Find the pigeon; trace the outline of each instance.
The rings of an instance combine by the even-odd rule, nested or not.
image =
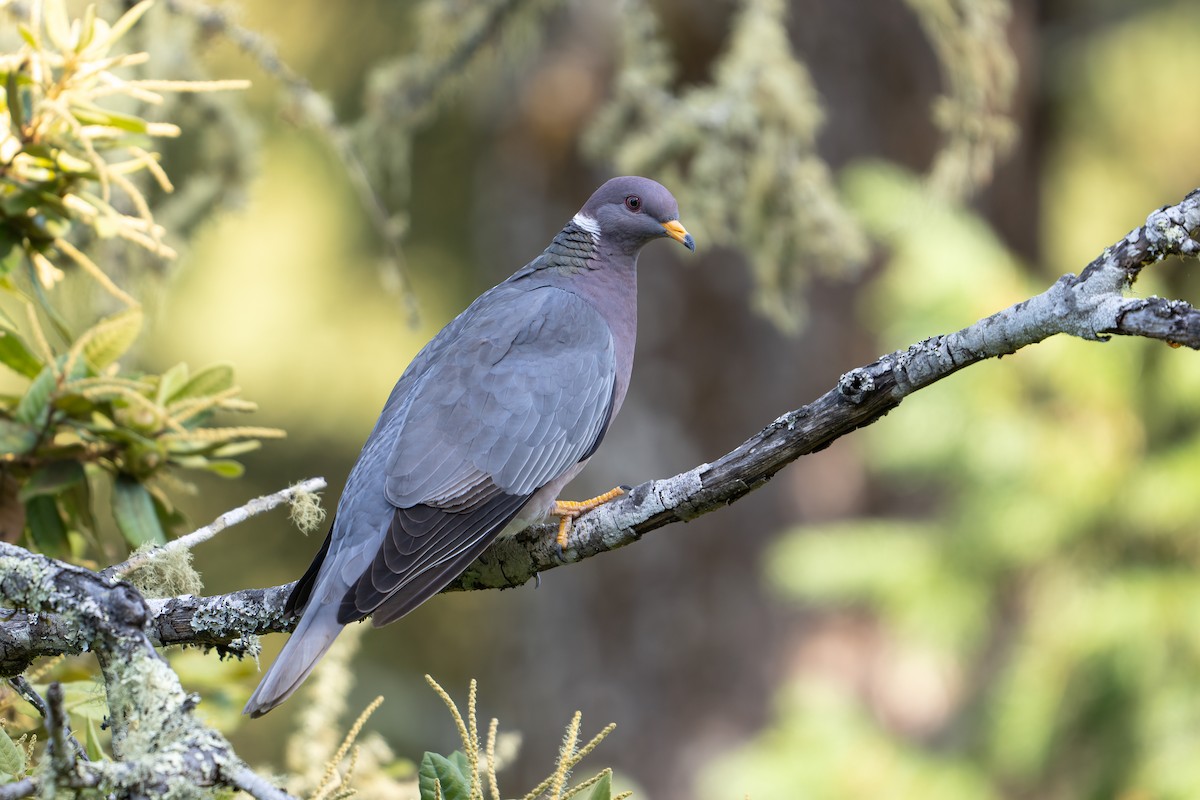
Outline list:
[[[677,201],[663,185],[644,177],[618,177],[603,184],[538,257],[480,297],[439,332],[411,362],[394,387],[349,476],[324,544],[287,599],[285,613],[299,616],[295,630],[249,700],[243,713],[260,717],[289,697],[302,683],[345,625],[371,616],[376,628],[405,616],[456,578],[500,536],[510,535],[552,515],[560,517],[558,546],[565,547],[572,519],[621,493],[620,488],[583,502],[558,502],[558,494],[595,453],[623,402],[629,384],[636,336],[636,267],[640,249],[653,239],[672,238],[694,252],[694,240],[679,221]]]

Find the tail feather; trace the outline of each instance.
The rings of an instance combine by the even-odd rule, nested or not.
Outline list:
[[[337,621],[337,604],[326,604],[309,607],[280,653],[265,675],[245,706],[243,713],[256,717],[262,716],[288,698],[300,685],[328,650],[344,626]]]

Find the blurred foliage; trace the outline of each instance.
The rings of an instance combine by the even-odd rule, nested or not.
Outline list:
[[[31,3],[17,28],[21,41],[15,52],[0,55],[4,105],[0,115],[0,289],[0,363],[25,381],[22,391],[0,396],[0,534],[58,558],[104,560],[113,550],[103,547],[92,511],[93,496],[102,485],[109,494],[117,529],[129,547],[166,541],[166,532],[182,523],[165,488],[178,483],[178,469],[201,470],[235,478],[243,468],[234,458],[257,447],[261,438],[283,435],[274,428],[211,425],[218,411],[251,411],[255,405],[239,398],[232,368],[220,364],[194,372],[181,363],[160,374],[122,371],[119,364],[142,332],[143,314],[140,304],[76,244],[116,238],[166,259],[174,255],[137,179],[149,175],[162,192],[172,188],[151,147],[155,137],[179,135],[178,127],[129,111],[163,104],[164,93],[201,92],[245,87],[244,81],[185,82],[127,77],[124,73],[148,60],[148,53],[123,50],[130,32],[153,3],[136,4],[110,25],[89,5],[82,17],[72,19],[63,0]],[[69,269],[92,282],[117,310],[81,326],[54,302]]]
[[[868,252],[866,237],[835,192],[830,168],[815,151],[822,113],[806,67],[792,52],[784,22],[784,4],[779,0],[744,0],[733,26],[727,49],[714,66],[714,83],[673,94],[674,72],[653,15],[641,0],[626,0],[622,68],[612,102],[602,112],[587,141],[593,153],[612,159],[623,173],[654,174],[673,189],[701,240],[736,245],[747,254],[755,271],[758,307],[780,325],[794,326],[802,309],[802,291],[812,267],[837,271],[862,264]]]
[[[1200,600],[1196,522],[1200,517],[1200,495],[1191,489],[1200,476],[1200,410],[1178,400],[1200,384],[1200,361],[1152,342],[1123,340],[1102,347],[1057,340],[938,383],[864,434],[869,463],[898,493],[893,505],[909,514],[804,527],[781,540],[767,559],[770,582],[804,604],[865,617],[869,633],[843,634],[866,662],[872,645],[890,651],[888,675],[863,677],[864,687],[846,686],[818,666],[799,673],[780,701],[777,722],[756,741],[709,772],[712,786],[744,788],[754,796],[780,796],[781,785],[810,797],[1191,797],[1200,775],[1191,755],[1200,744],[1200,633],[1191,611]],[[885,340],[900,344],[947,330],[1038,291],[1039,284],[978,217],[947,202],[892,166],[863,165],[847,174],[846,194],[870,233],[888,244],[889,262],[864,301],[864,319],[878,320]],[[787,751],[806,754],[802,760],[781,757]]]
[[[869,252],[868,236],[834,185],[833,170],[817,151],[817,137],[823,121],[823,110],[806,66],[791,49],[783,0],[741,0],[725,52],[714,63],[712,84],[674,91],[675,73],[655,18],[644,0],[623,0],[622,62],[613,97],[592,128],[587,144],[593,154],[613,161],[620,172],[654,174],[672,187],[702,240],[735,246],[746,255],[755,273],[757,308],[780,326],[794,329],[804,313],[804,291],[812,274],[823,271],[845,275],[863,265]],[[1007,113],[1015,83],[1015,61],[1004,37],[1009,5],[1002,1],[911,0],[910,5],[927,31],[950,87],[935,103],[931,114],[946,137],[930,171],[930,186],[948,196],[964,197],[990,181],[994,162],[1012,143],[1015,131]]]

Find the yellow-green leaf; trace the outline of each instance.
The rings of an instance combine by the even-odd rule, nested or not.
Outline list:
[[[245,473],[245,467],[239,462],[231,460],[208,460],[200,469],[210,472],[223,478],[232,479],[240,478]]]
[[[71,49],[70,34],[70,22],[64,0],[43,0],[43,16],[46,32],[52,44],[60,51],[65,52]]]
[[[173,394],[168,396],[167,401],[171,403],[184,400],[215,395],[231,388],[234,384],[234,375],[233,368],[227,364],[217,364],[204,368],[196,373],[177,391]]]
[[[85,10],[84,16],[80,27],[79,40],[76,47],[76,52],[81,53],[90,45],[94,38],[96,31],[96,13],[94,4],[88,4]]]
[[[45,364],[35,355],[15,332],[0,328],[0,362],[19,374],[29,378],[36,378]]]
[[[106,109],[76,104],[70,108],[72,114],[80,124],[91,125],[98,125],[140,134],[146,133],[148,128],[147,121],[137,116],[120,113]]]
[[[110,715],[104,690],[97,681],[88,679],[60,682],[63,693],[63,708],[72,716],[101,723]],[[34,689],[44,696],[50,684],[34,683]]]
[[[24,750],[14,742],[6,730],[0,727],[0,774],[17,777],[25,774],[26,764]]]
[[[6,101],[13,133],[19,135],[24,124],[24,109],[21,101],[18,74],[18,70],[12,68],[6,76]]]
[[[161,407],[183,387],[189,382],[189,371],[186,363],[178,363],[163,373],[159,380],[156,395],[156,401]]]
[[[144,0],[126,11],[111,27],[103,45],[107,49],[130,30],[150,8],[154,4],[154,0]]]
[[[125,354],[140,332],[143,320],[142,310],[137,306],[117,313],[103,320],[80,336],[74,347],[82,348],[82,353],[88,364],[98,371],[112,363]]]
[[[262,445],[261,441],[251,439],[227,444],[213,450],[210,455],[219,458],[231,458],[261,449]]]
[[[99,732],[97,723],[92,717],[86,717],[86,737],[85,744],[86,752],[90,761],[97,762],[104,760],[105,756],[99,737]]]
[[[30,46],[40,50],[40,46],[38,38],[32,29],[27,25],[21,22],[18,26],[18,32],[22,39]]]

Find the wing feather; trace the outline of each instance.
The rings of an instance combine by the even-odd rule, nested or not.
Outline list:
[[[463,570],[515,518],[534,493],[592,453],[611,417],[616,369],[613,338],[606,322],[590,304],[568,291],[546,286],[527,291],[505,290],[503,283],[495,296],[455,328],[455,340],[443,343],[416,383],[387,461],[385,495],[396,511],[370,566],[346,592],[337,617],[343,623],[375,613],[377,625],[396,619],[431,596]]]

